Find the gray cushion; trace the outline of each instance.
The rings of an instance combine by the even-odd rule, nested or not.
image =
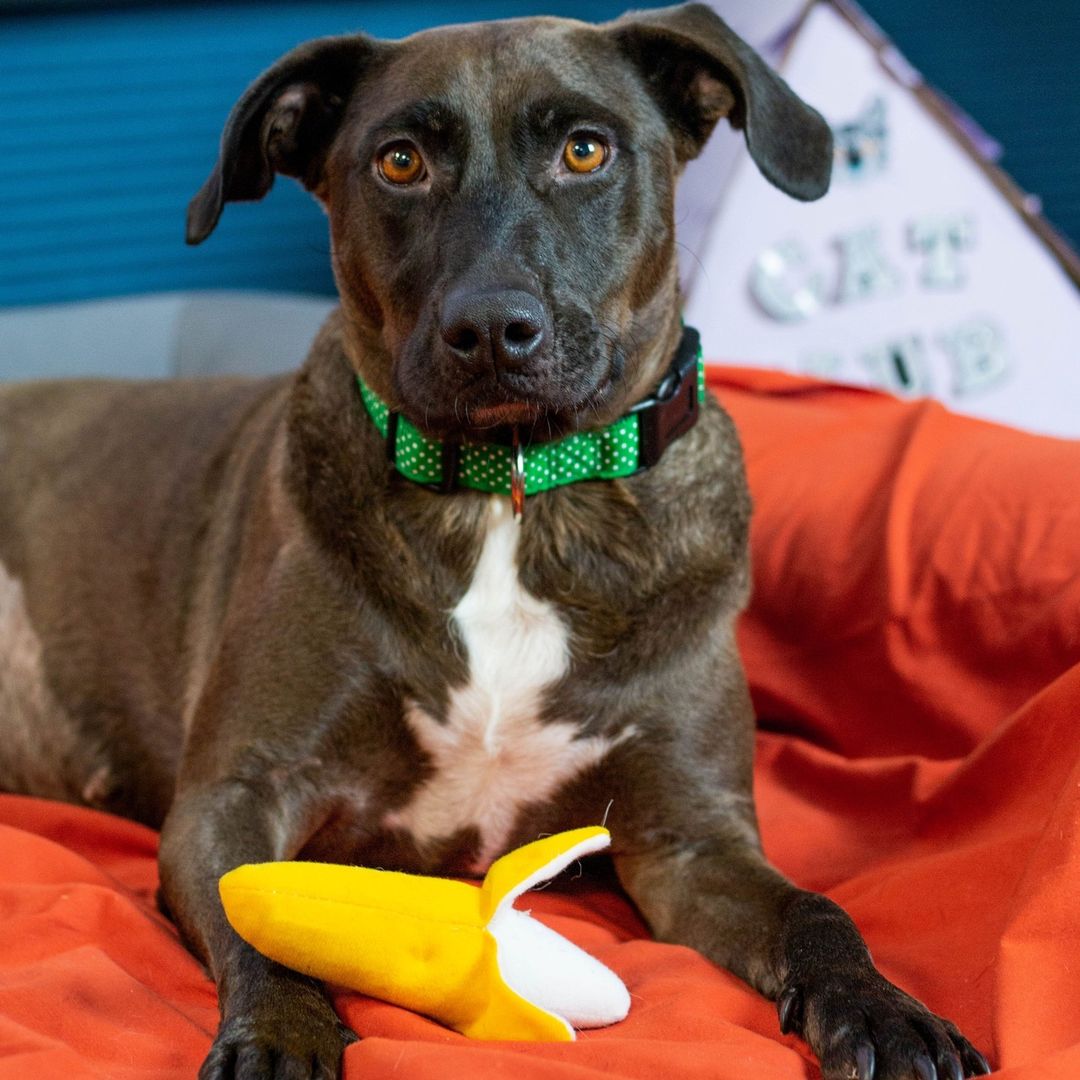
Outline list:
[[[303,360],[314,335],[335,303],[327,298],[271,293],[195,292],[0,310],[0,380],[93,376],[133,378],[219,374],[270,374],[294,368]]]

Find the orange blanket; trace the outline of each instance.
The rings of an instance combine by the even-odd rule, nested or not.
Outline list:
[[[734,416],[743,436],[754,498],[755,600],[741,627],[741,642],[761,721],[757,783],[766,849],[797,883],[826,891],[852,913],[885,974],[959,1024],[1010,1080],[1077,1080],[1080,1065],[1080,444],[1029,436],[948,414],[938,407],[759,372],[714,368],[709,379]],[[146,829],[92,812],[0,796],[0,1078],[193,1079],[217,1023],[214,989],[153,906],[156,836]],[[651,942],[630,906],[613,888],[586,880],[529,896],[528,907],[619,972],[634,1002],[627,1021],[569,1044],[475,1044],[418,1016],[341,991],[337,1007],[364,1039],[346,1052],[346,1078],[598,1080],[602,1077],[798,1080],[819,1075],[802,1043],[779,1035],[774,1007],[689,950]]]

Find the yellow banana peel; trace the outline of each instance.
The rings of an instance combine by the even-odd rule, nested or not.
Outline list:
[[[423,1013],[474,1039],[573,1041],[575,1027],[605,1026],[627,1016],[630,997],[623,982],[599,961],[512,904],[519,895],[556,875],[577,858],[604,849],[611,840],[606,828],[594,827],[560,833],[521,847],[493,863],[481,885],[368,868],[304,862],[276,862],[241,866],[220,878],[220,892],[227,917],[238,934],[266,956],[293,969]]]

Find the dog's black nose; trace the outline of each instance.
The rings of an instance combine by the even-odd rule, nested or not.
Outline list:
[[[441,336],[458,360],[477,369],[490,366],[500,369],[518,370],[538,357],[548,338],[546,310],[538,297],[521,290],[500,289],[496,290],[464,290],[450,292],[443,303],[440,327]]]

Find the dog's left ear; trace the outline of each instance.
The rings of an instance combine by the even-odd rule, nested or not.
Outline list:
[[[774,71],[708,6],[698,2],[628,14],[605,27],[627,57],[635,63],[675,134],[676,152],[681,162],[697,157],[718,120],[726,115],[733,127],[744,129],[748,150],[765,178],[789,195],[802,200],[817,199],[827,191],[832,167],[832,132],[821,115],[802,101]]]
[[[190,244],[200,244],[216,227],[226,201],[259,200],[271,189],[276,172],[300,179],[309,190],[318,187],[324,155],[339,125],[358,78],[375,53],[380,43],[362,34],[312,40],[285,55],[250,86],[232,109],[222,136],[218,162],[206,182],[188,205],[186,240]]]

